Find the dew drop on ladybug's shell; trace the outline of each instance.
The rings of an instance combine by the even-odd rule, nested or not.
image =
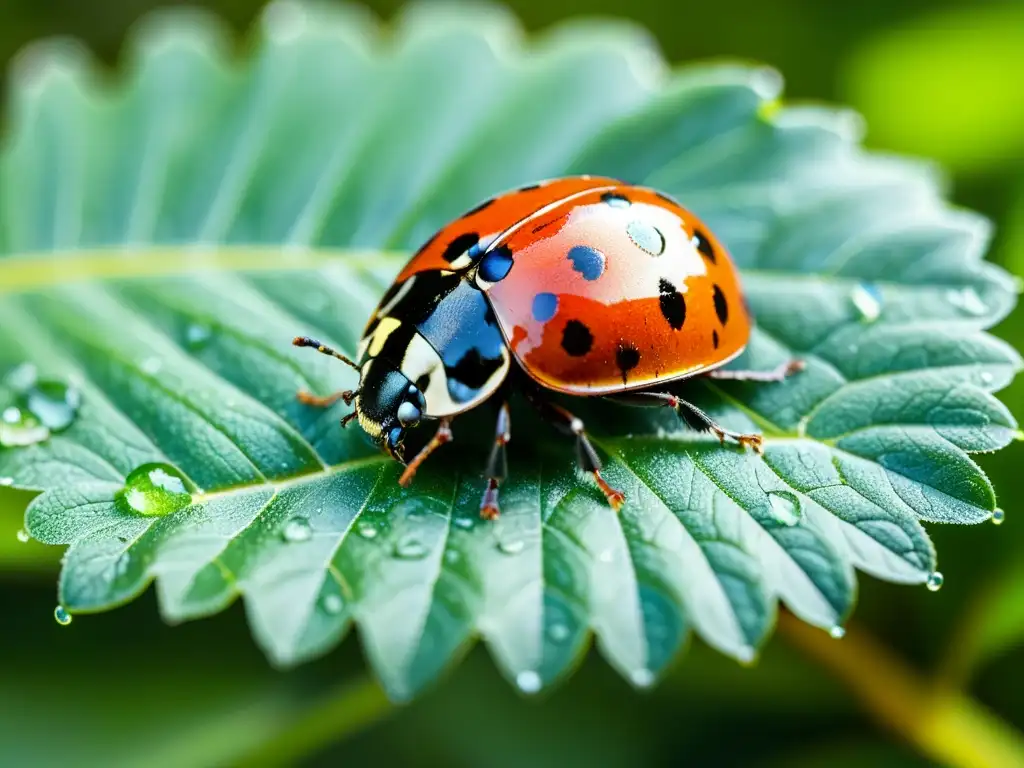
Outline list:
[[[535,379],[548,388],[575,394],[596,394],[640,388],[706,371],[737,357],[749,340],[750,322],[736,269],[726,249],[699,219],[656,191],[603,181],[603,185],[532,212],[500,242],[511,256],[512,266],[499,281],[477,280],[486,292],[514,356]]]

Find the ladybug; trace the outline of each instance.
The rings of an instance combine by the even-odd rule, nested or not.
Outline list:
[[[492,520],[499,515],[498,488],[506,473],[506,445],[511,437],[507,399],[513,381],[549,421],[576,440],[579,468],[592,476],[612,507],[619,510],[625,496],[602,479],[600,461],[579,418],[549,398],[548,393],[611,398],[627,404],[672,407],[688,425],[762,452],[762,436],[728,431],[691,403],[664,389],[667,384],[695,376],[749,381],[780,381],[803,366],[794,359],[769,372],[720,370],[743,351],[750,337],[751,321],[734,263],[723,245],[696,216],[662,193],[609,178],[578,176],[529,185],[483,202],[435,234],[409,261],[381,300],[364,330],[355,361],[306,336],[292,342],[340,359],[360,373],[358,388],[322,398],[300,391],[300,402],[326,407],[341,399],[355,409],[341,420],[343,427],[354,418],[376,442],[406,466],[399,483],[406,487],[427,456],[452,439],[451,419],[494,397],[498,405],[496,436],[487,467],[488,482],[481,504],[481,516]],[[408,429],[426,420],[439,420],[435,435],[408,463],[403,446]]]

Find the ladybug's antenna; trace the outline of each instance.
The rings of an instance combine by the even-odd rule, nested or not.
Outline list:
[[[308,337],[300,336],[293,339],[293,345],[297,347],[307,347],[316,349],[320,353],[336,358],[352,368],[358,371],[359,369],[358,365],[346,356],[327,346],[315,339]]]

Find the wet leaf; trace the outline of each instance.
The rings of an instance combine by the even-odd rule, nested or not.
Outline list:
[[[242,597],[255,638],[274,662],[289,665],[327,651],[357,624],[371,663],[395,699],[415,695],[481,636],[509,680],[532,693],[569,673],[595,634],[600,651],[636,686],[654,684],[693,632],[724,653],[750,661],[771,630],[779,602],[823,630],[840,627],[854,605],[857,569],[893,581],[923,585],[937,565],[923,522],[978,523],[995,509],[994,489],[968,454],[998,449],[1012,439],[1017,423],[994,396],[1021,366],[1016,352],[983,331],[1011,310],[1017,295],[1006,274],[981,260],[989,237],[986,221],[944,205],[926,168],[860,150],[858,120],[840,110],[778,108],[780,79],[771,71],[737,66],[694,67],[670,74],[634,27],[580,23],[529,41],[503,13],[420,7],[404,15],[387,38],[355,12],[272,4],[248,59],[234,63],[215,24],[194,15],[160,16],[137,34],[124,72],[111,84],[98,79],[87,56],[60,45],[27,52],[11,80],[11,129],[2,159],[0,203],[0,374],[30,362],[44,380],[73,385],[80,398],[72,423],[38,443],[0,448],[0,477],[42,493],[27,512],[27,531],[44,542],[68,545],[59,598],[72,614],[113,608],[155,584],[163,614],[171,623],[209,615]],[[351,370],[289,344],[292,335],[314,333],[352,354],[369,312],[412,250],[452,217],[501,190],[566,173],[606,174],[658,187],[693,208],[727,243],[740,267],[758,327],[739,365],[768,369],[795,354],[808,368],[784,384],[693,383],[692,398],[732,429],[763,431],[764,459],[685,430],[672,416],[598,403],[579,404],[606,462],[606,475],[630,500],[618,516],[575,469],[571,446],[518,405],[502,519],[492,524],[477,518],[490,416],[480,412],[455,422],[456,440],[403,492],[396,483],[399,470],[353,429],[337,428],[343,405],[322,413],[295,402],[298,388],[324,393],[355,383]]]

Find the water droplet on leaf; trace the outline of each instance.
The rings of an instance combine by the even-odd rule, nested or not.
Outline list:
[[[799,498],[793,493],[786,491],[770,491],[768,495],[772,513],[779,522],[790,526],[798,523],[801,515],[801,506]]]
[[[65,429],[73,423],[81,403],[81,395],[78,389],[58,381],[46,380],[38,382],[24,394],[26,408],[41,424],[52,432],[58,432]]]
[[[1001,525],[1005,520],[1005,514],[1004,510],[1000,508],[996,508],[993,512],[991,520],[994,525]]]
[[[13,447],[23,447],[42,442],[50,436],[50,430],[39,422],[37,418],[25,409],[14,406],[7,406],[0,414],[0,446]]]
[[[449,549],[444,552],[444,559],[447,564],[453,565],[459,562],[461,558],[461,555],[458,550]]]
[[[599,561],[603,563],[609,563],[613,562],[614,558],[614,551],[611,549],[606,549],[601,552],[598,557]]]
[[[143,372],[151,376],[154,376],[160,372],[163,364],[159,358],[155,357],[150,357],[145,359],[140,363],[140,367]]]
[[[54,611],[54,617],[58,624],[62,626],[68,626],[72,621],[72,615],[66,611],[66,609],[61,605],[57,605]]]
[[[331,594],[323,597],[322,605],[325,612],[331,615],[336,615],[341,612],[341,611],[345,604],[339,595]]]
[[[549,628],[548,633],[551,639],[556,643],[562,643],[566,641],[570,635],[570,628],[566,625],[562,623],[554,623]]]
[[[539,691],[542,684],[542,680],[537,672],[530,670],[526,670],[517,674],[516,679],[516,683],[520,690],[526,693],[532,694]]]
[[[985,371],[980,374],[980,379],[982,383],[986,385],[990,385],[994,381],[994,377],[992,373]]]
[[[410,535],[402,537],[395,545],[394,553],[398,558],[415,560],[421,559],[427,555],[428,549],[418,539]]]
[[[938,591],[942,586],[944,582],[944,578],[942,573],[938,571],[933,571],[928,577],[926,583],[927,589],[934,592]]]
[[[184,477],[177,469],[167,464],[153,463],[141,466],[130,473],[126,479],[124,488],[118,492],[116,498],[127,512],[147,516],[162,516],[176,512],[190,505],[192,498]]]
[[[363,538],[370,539],[375,538],[378,534],[377,527],[371,523],[367,522],[362,522],[358,524],[356,529],[359,536]]]
[[[846,629],[840,625],[833,625],[829,630],[829,635],[834,639],[842,639],[846,633]]]
[[[654,675],[649,669],[641,668],[632,671],[630,674],[630,679],[634,685],[644,688],[650,687],[654,682]]]
[[[497,547],[501,553],[508,555],[516,555],[525,550],[525,542],[521,539],[512,539],[510,540],[499,540]]]
[[[282,538],[287,542],[294,543],[308,541],[312,536],[312,529],[307,519],[303,517],[297,516],[291,518],[287,521],[282,529]]]
[[[473,518],[466,516],[462,516],[453,518],[453,524],[457,527],[464,530],[472,529],[475,524]]]
[[[19,529],[16,535],[17,540],[22,543],[28,543],[31,539],[30,534],[24,529]]]
[[[189,348],[193,350],[198,350],[205,346],[212,336],[212,331],[209,326],[202,324],[190,324],[186,330],[186,342]]]
[[[872,323],[880,317],[882,306],[882,297],[878,288],[870,283],[858,283],[849,294],[851,300],[864,322]]]

